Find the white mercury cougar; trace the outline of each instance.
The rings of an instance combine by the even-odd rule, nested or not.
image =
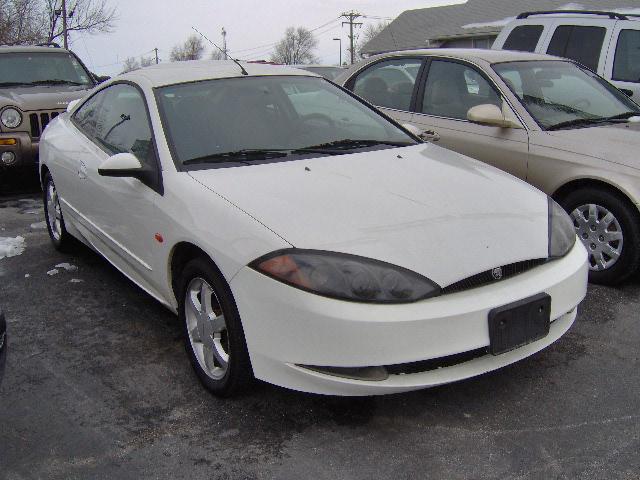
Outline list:
[[[293,389],[332,395],[371,395],[413,390],[468,378],[516,362],[550,345],[570,329],[587,288],[587,256],[566,213],[545,194],[504,172],[422,140],[349,92],[310,72],[273,66],[206,61],[155,66],[126,74],[104,83],[49,124],[40,143],[40,166],[48,230],[55,248],[67,250],[77,238],[97,251],[140,287],[180,316],[189,357],[203,385],[217,395],[232,395],[256,378]]]

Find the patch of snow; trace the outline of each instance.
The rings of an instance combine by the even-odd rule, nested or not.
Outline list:
[[[70,283],[82,283],[83,281],[82,279],[72,278],[70,281]]]
[[[25,241],[23,237],[19,236],[14,238],[8,237],[0,237],[0,259],[7,257],[11,257],[21,255],[24,251],[26,247]]]
[[[42,211],[40,210],[28,210],[23,213],[28,214],[37,215],[42,213]]]
[[[46,229],[46,221],[41,221],[43,222],[34,223],[30,225],[30,228],[33,229]]]
[[[460,27],[463,29],[476,29],[485,28],[504,27],[517,17],[509,17],[502,19],[493,21],[467,24]]]
[[[603,10],[619,13],[621,14],[638,15],[640,14],[640,8],[619,8],[608,8]],[[571,2],[573,3],[568,3],[563,5],[556,8],[556,10],[588,10],[588,8],[583,5],[579,3],[575,3]]]
[[[47,275],[52,276],[53,276],[59,273],[59,270],[57,269],[54,269],[47,271]]]
[[[65,262],[66,263],[62,263],[55,265],[55,268],[61,268],[67,271],[77,271],[78,269],[78,267]]]
[[[628,120],[629,123],[640,123],[640,116],[632,116],[634,117],[630,117]]]
[[[28,278],[30,277],[30,274],[26,273],[28,274],[24,274],[26,275],[23,277]]]

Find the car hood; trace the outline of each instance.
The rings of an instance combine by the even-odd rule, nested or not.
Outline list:
[[[633,123],[629,122],[574,129],[546,132],[554,139],[555,147],[575,153],[594,157],[633,168],[640,169],[640,159],[637,154],[640,149],[640,123]]]
[[[69,102],[81,98],[89,91],[85,88],[76,86],[41,86],[4,88],[0,89],[0,108],[7,105],[16,106],[25,112],[31,111],[48,110],[66,109]]]
[[[546,258],[548,254],[548,205],[546,195],[523,182],[494,168],[431,144],[240,167],[191,171],[190,175],[197,181],[224,197],[298,248],[343,252],[381,260],[413,270],[444,286],[492,268],[530,259]]]

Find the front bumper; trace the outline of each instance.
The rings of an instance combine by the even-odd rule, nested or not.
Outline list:
[[[3,152],[13,152],[16,157],[16,161],[10,165],[5,165],[0,161],[0,169],[4,169],[33,168],[37,167],[38,161],[38,154],[39,142],[32,139],[29,133],[23,132],[4,132],[0,134],[0,139],[16,139],[16,145],[0,145],[0,157]]]
[[[258,378],[274,384],[301,391],[334,395],[367,395],[392,393],[430,387],[471,377],[494,370],[529,356],[554,342],[569,329],[576,317],[577,306],[586,295],[588,269],[585,249],[579,241],[564,258],[541,265],[527,272],[493,284],[470,290],[403,305],[377,305],[348,302],[325,298],[293,288],[246,267],[232,279],[231,285],[241,317],[254,374]],[[361,380],[328,374],[302,367],[306,365],[326,367],[372,367],[403,364],[451,356],[489,347],[488,313],[492,309],[542,292],[552,297],[550,332],[545,338],[498,356],[488,354],[450,366],[416,373],[392,374],[380,381]]]

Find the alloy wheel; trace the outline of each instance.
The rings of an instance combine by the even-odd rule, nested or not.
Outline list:
[[[619,259],[622,253],[624,239],[620,224],[612,212],[600,205],[592,204],[585,204],[576,208],[571,214],[577,234],[587,250],[589,257],[589,268],[593,271],[601,271],[611,268]]]
[[[62,214],[58,196],[54,183],[50,181],[47,186],[46,198],[47,204],[47,215],[52,236],[57,241],[61,240],[62,232]]]
[[[199,277],[191,280],[185,292],[184,311],[190,343],[201,368],[205,371],[208,376],[215,380],[221,380],[225,375],[229,366],[229,345],[226,322],[217,296],[207,281]]]

